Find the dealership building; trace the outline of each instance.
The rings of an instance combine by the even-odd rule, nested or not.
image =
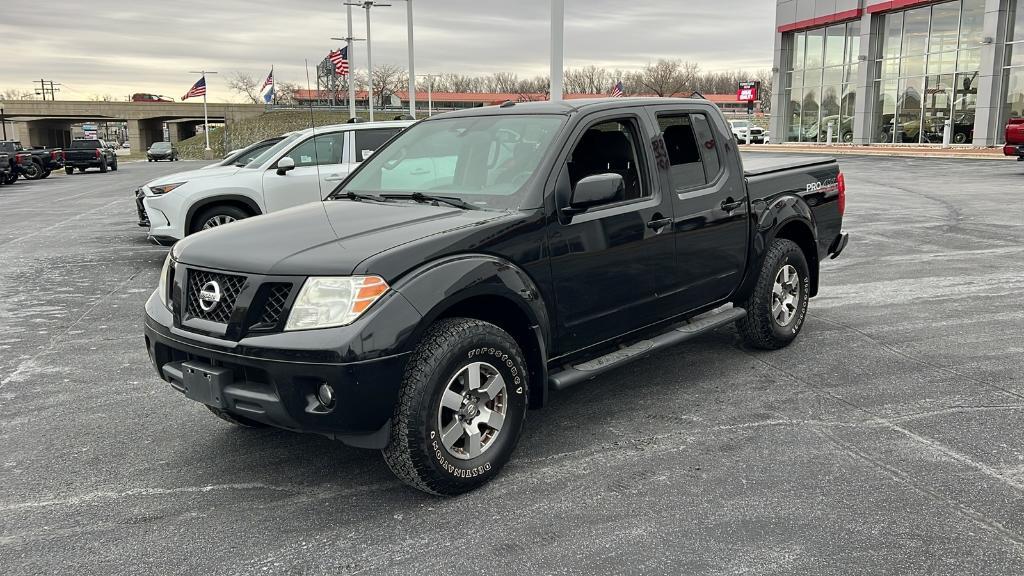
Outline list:
[[[1024,116],[1024,0],[777,0],[771,133],[776,142],[826,142],[831,128],[832,141],[852,143],[942,144],[945,134],[951,143],[993,146],[1002,143],[1004,126],[1008,117]]]

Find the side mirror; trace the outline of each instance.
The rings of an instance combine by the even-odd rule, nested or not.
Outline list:
[[[277,174],[283,176],[288,172],[292,170],[296,167],[294,160],[290,157],[286,156],[277,161]]]
[[[588,176],[578,181],[572,193],[570,201],[570,208],[572,213],[581,212],[592,206],[611,202],[624,197],[625,186],[623,176],[613,173],[604,173]]]

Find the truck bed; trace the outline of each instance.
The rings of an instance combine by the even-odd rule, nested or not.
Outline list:
[[[795,155],[783,157],[761,153],[742,154],[742,158],[745,176],[760,176],[792,169],[805,168],[834,163],[836,158],[823,156],[811,156]]]

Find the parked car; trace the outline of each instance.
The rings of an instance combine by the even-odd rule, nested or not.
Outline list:
[[[729,122],[734,139],[738,142],[743,143],[747,143],[748,133],[749,131],[749,143],[764,143],[764,129],[747,120],[730,120]]]
[[[95,139],[77,139],[72,141],[71,145],[65,152],[65,172],[69,175],[73,173],[75,168],[82,172],[89,168],[98,168],[100,172],[105,173],[109,170],[114,171],[118,170],[118,160],[114,147],[103,140]]]
[[[171,243],[198,231],[309,202],[319,202],[365,158],[412,122],[402,121],[333,125],[294,133],[267,149],[244,167],[232,165],[207,170],[201,169],[175,174],[157,179],[137,190],[136,200],[140,215],[140,224],[149,227],[149,238],[158,243]]]
[[[134,93],[131,98],[133,102],[173,102],[174,100],[165,96],[145,93]]]
[[[147,160],[150,162],[165,160],[174,162],[178,160],[178,149],[170,142],[162,141],[153,143],[147,151]]]
[[[52,171],[63,167],[63,151],[59,148],[25,148],[20,141],[9,140],[0,142],[0,152],[8,154],[12,163],[15,176],[19,175],[28,180],[34,180],[48,177]]]
[[[852,143],[854,139],[853,124],[853,119],[849,117],[842,118],[838,115],[829,115],[821,118],[820,122],[816,122],[805,128],[803,141],[807,141],[828,142],[828,125],[832,122],[832,137],[834,142]]]
[[[265,139],[243,148],[230,151],[220,162],[203,167],[202,169],[211,169],[226,166],[232,166],[243,167],[265,151],[285,138],[288,135]]]
[[[849,238],[842,230],[846,185],[834,158],[756,158],[745,169],[726,120],[715,105],[699,99],[610,99],[514,104],[452,112],[421,121],[377,151],[323,201],[195,234],[173,246],[159,275],[159,285],[146,304],[145,341],[155,370],[176,390],[231,423],[318,433],[357,447],[381,449],[389,468],[409,485],[434,494],[460,494],[491,480],[510,458],[521,434],[527,408],[544,406],[550,390],[562,390],[670,346],[734,322],[747,346],[772,350],[792,343],[802,328],[810,298],[817,294],[822,261],[841,254]]]
[[[1017,156],[1018,161],[1024,161],[1024,118],[1010,118],[1005,129],[1005,144],[1003,148],[1004,155],[1011,156]]]

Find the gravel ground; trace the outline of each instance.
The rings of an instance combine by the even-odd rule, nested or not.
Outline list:
[[[313,436],[235,429],[170,389],[150,368],[142,341],[142,304],[153,288],[166,250],[147,244],[135,222],[132,189],[153,177],[198,165],[125,163],[117,173],[55,174],[47,180],[0,188],[0,574],[640,574],[1024,574],[1024,296],[1024,204],[1020,203],[1024,166],[971,160],[842,158],[849,188],[847,225],[852,241],[841,258],[824,264],[820,297],[813,299],[801,339],[773,354],[744,350],[730,327],[553,396],[549,408],[531,413],[517,455],[496,482],[458,499],[437,499],[406,488],[391,477],[379,456]]]

